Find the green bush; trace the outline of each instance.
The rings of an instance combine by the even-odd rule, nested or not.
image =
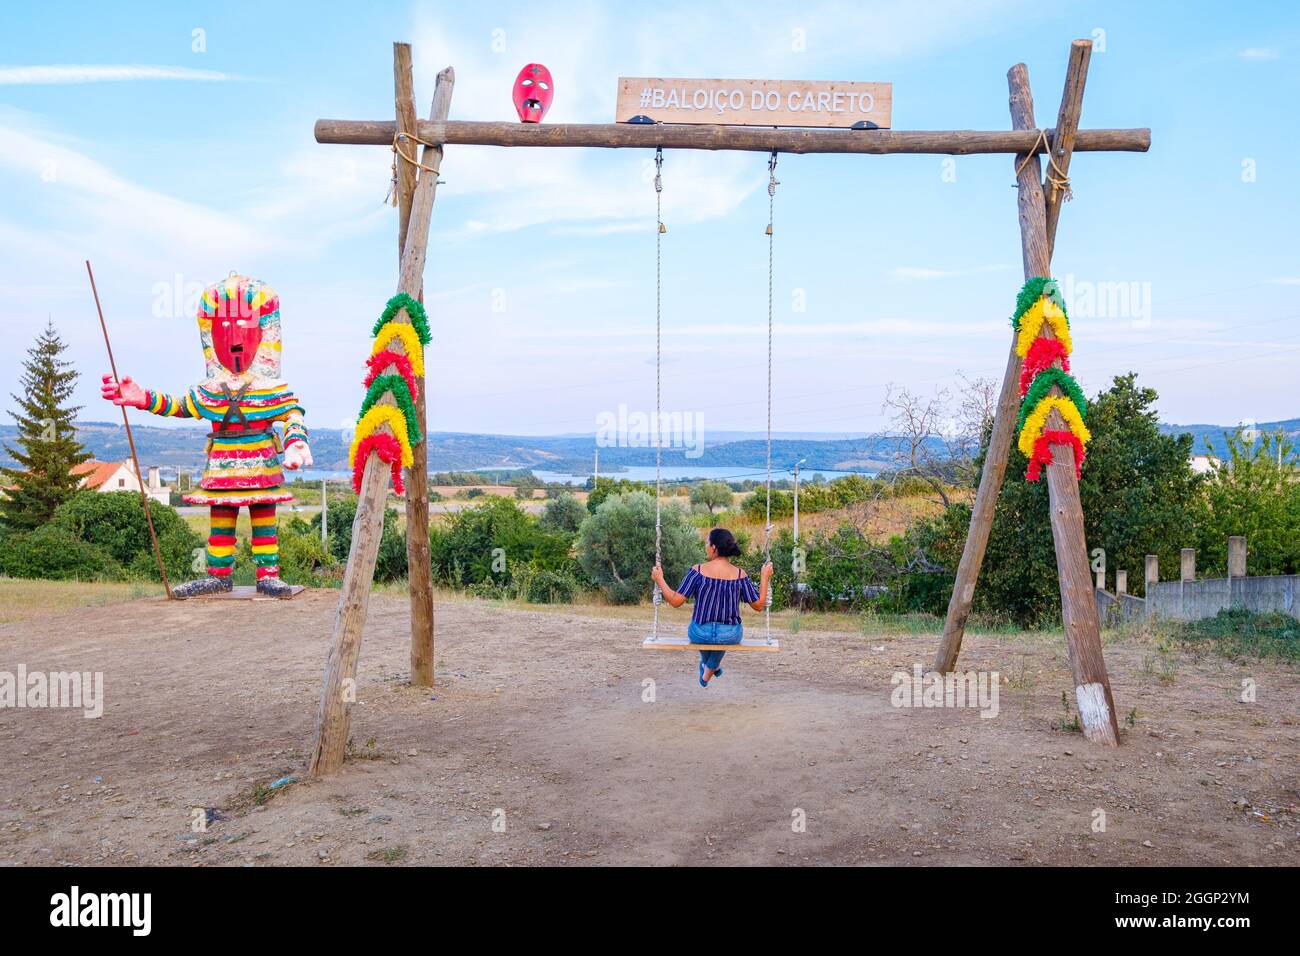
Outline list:
[[[70,531],[51,522],[41,526],[30,532],[12,533],[6,536],[0,546],[0,570],[10,577],[58,580],[96,580],[122,578],[124,569],[104,549],[83,540]]]
[[[133,575],[159,579],[147,522],[140,496],[136,492],[122,491],[107,492],[81,491],[58,507],[49,523],[82,541],[98,548]],[[202,550],[205,543],[172,508],[150,499],[149,510],[169,578],[178,579],[191,575],[196,552]]]
[[[743,500],[741,508],[743,514],[750,520],[762,522],[767,518],[767,496],[766,489],[757,489]],[[774,489],[771,492],[771,517],[774,519],[791,517],[793,513],[793,492]],[[804,497],[801,488],[801,512],[804,505]]]
[[[569,493],[561,493],[547,504],[540,518],[540,524],[549,531],[566,534],[576,534],[589,513],[583,503]]]
[[[314,528],[307,522],[296,516],[288,521],[281,523],[278,532],[281,578],[288,583],[315,586],[333,584],[341,579],[342,563],[338,562],[320,540],[319,524]]]
[[[523,510],[511,499],[493,497],[477,507],[465,509],[449,517],[445,525],[432,527],[430,531],[431,557],[435,578],[453,587],[467,587],[488,582],[498,585],[509,585],[516,574],[526,569],[575,572],[568,535],[548,531],[536,517]]]
[[[623,479],[600,478],[595,483],[595,487],[590,490],[587,501],[587,510],[593,514],[605,500],[612,496],[623,495],[638,491],[648,494],[653,494],[653,485],[642,482]]]
[[[561,570],[538,570],[527,575],[524,596],[527,601],[534,603],[572,603],[582,589],[582,584],[575,575],[570,572]]]
[[[386,507],[384,515],[383,527],[374,579],[381,582],[399,580],[406,577],[407,569],[405,536],[398,526],[398,513],[394,508]],[[352,536],[352,528],[357,508],[357,500],[354,495],[343,498],[334,498],[328,502],[326,514],[328,553],[339,565],[345,565],[349,555]],[[321,513],[317,512],[309,524],[318,538],[320,531]]]
[[[617,603],[634,603],[649,595],[652,588],[650,573],[654,565],[655,544],[655,503],[650,495],[640,491],[608,497],[581,527],[576,544],[579,560],[589,579]],[[661,545],[664,573],[670,585],[678,584],[691,566],[703,559],[704,553],[698,534],[681,508],[665,507],[662,512],[661,529]]]

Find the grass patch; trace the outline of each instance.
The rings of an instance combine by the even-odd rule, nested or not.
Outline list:
[[[1233,659],[1277,659],[1292,663],[1300,663],[1300,620],[1279,612],[1257,613],[1238,608],[1221,610],[1215,617],[1193,622],[1171,624],[1172,635],[1181,642],[1192,647],[1209,649],[1225,657]]]
[[[87,582],[0,578],[0,624],[22,621],[83,607],[98,607],[163,594],[162,585],[145,582]]]

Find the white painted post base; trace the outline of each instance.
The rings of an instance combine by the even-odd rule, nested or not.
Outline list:
[[[1088,741],[1115,746],[1119,744],[1115,735],[1106,697],[1105,686],[1100,682],[1076,686],[1076,697],[1083,734]]]

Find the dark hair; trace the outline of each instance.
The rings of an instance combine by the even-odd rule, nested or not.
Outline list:
[[[732,533],[727,529],[718,527],[711,530],[708,537],[708,542],[716,548],[720,557],[733,557],[741,555],[741,549]]]

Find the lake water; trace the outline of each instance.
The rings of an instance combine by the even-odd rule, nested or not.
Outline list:
[[[742,466],[688,466],[684,467],[663,467],[662,473],[663,480],[708,479],[734,481],[764,481],[766,473],[763,468],[746,468]],[[290,485],[297,477],[308,483],[317,484],[322,480],[336,481],[351,480],[349,471],[308,470],[285,473]],[[591,476],[538,469],[532,469],[533,474],[542,482],[578,485],[586,483]],[[655,478],[654,466],[628,466],[625,470],[606,474],[605,477],[652,483]],[[853,474],[861,474],[870,478],[874,472],[850,472],[821,469],[800,469],[801,482],[807,482],[820,475],[829,480]],[[773,481],[793,480],[793,471],[773,469]],[[502,470],[496,468],[476,470]]]
[[[687,466],[683,467],[663,467],[662,478],[666,481],[675,481],[695,478],[732,481],[765,481],[766,469],[738,466]],[[656,470],[653,466],[627,466],[625,470],[609,473],[604,477],[654,483]],[[581,485],[590,479],[590,475],[574,475],[566,473],[533,469],[533,473],[540,481]],[[855,473],[822,469],[805,469],[800,470],[800,482],[806,482],[818,475],[830,480]],[[772,474],[773,481],[794,480],[793,472],[774,468]],[[867,477],[873,473],[863,473]]]

